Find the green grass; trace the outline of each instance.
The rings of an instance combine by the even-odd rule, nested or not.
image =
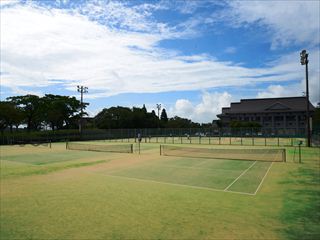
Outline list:
[[[271,163],[269,162],[262,162],[246,161],[228,160],[202,159],[174,157],[163,157],[157,161],[153,161],[142,165],[137,165],[118,170],[117,171],[103,170],[100,172],[103,174],[114,176],[129,178],[136,180],[147,180],[161,182],[171,184],[180,184],[192,187],[202,187],[214,190],[223,190],[227,187],[246,170],[249,169],[249,173],[240,178],[230,190],[239,191],[239,187],[242,183],[242,188],[241,192],[254,194],[258,186]],[[251,168],[251,164],[256,166]]]
[[[0,239],[219,239],[319,239],[320,235],[319,219],[320,198],[319,161],[320,150],[302,148],[303,164],[292,163],[293,150],[287,147],[288,163],[274,163],[256,195],[250,195],[165,184],[156,182],[174,183],[195,186],[224,189],[254,162],[170,157],[159,156],[159,144],[141,144],[141,154],[116,154],[65,150],[63,144],[53,144],[52,149],[37,147],[1,147],[1,178]],[[270,167],[270,162],[257,162],[231,186],[229,190],[253,193]]]

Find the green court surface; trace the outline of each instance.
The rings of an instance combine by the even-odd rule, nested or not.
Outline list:
[[[164,157],[156,161],[137,165],[114,171],[103,171],[101,172],[107,175],[117,177],[123,177],[134,180],[144,180],[167,184],[178,185],[193,188],[201,188],[209,190],[217,191],[236,192],[244,194],[256,194],[259,186],[264,176],[266,176],[268,170],[271,166],[272,162],[243,161],[235,160],[200,159],[192,158],[180,158]]]
[[[320,178],[319,174],[320,148],[302,148],[302,164],[297,162],[297,148],[286,146],[287,162],[250,161],[206,158],[170,156],[160,156],[159,144],[141,142],[139,155],[139,145],[134,142],[134,153],[119,153],[67,150],[65,143],[53,143],[51,149],[44,146],[1,146],[0,176],[1,180],[0,197],[0,239],[161,239],[320,239],[319,221],[320,217]],[[245,149],[253,147],[240,145],[234,146],[209,146],[226,149],[233,148]],[[80,142],[90,144],[112,145],[116,142],[100,141]],[[209,148],[204,144],[192,144],[192,147]],[[177,146],[190,146],[190,144],[177,143]],[[124,141],[116,144],[128,144]]]

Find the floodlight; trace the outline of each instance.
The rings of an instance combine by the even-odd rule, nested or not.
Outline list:
[[[307,64],[308,58],[308,54],[306,50],[302,50],[300,54],[300,61],[301,65],[303,65]]]
[[[306,90],[305,94],[306,98],[306,116],[307,134],[307,146],[310,147],[311,145],[311,135],[310,131],[311,131],[310,121],[309,96],[309,92],[308,73],[308,54],[306,50],[305,49],[300,52],[300,61],[301,65],[305,65],[306,66],[305,70],[306,78]]]

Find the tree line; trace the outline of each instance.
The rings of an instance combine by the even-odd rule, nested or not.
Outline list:
[[[89,104],[85,103],[81,104],[81,102],[74,97],[47,94],[42,97],[34,95],[16,96],[7,98],[6,101],[0,101],[0,130],[2,131],[8,128],[12,131],[14,126],[17,130],[20,125],[25,125],[28,130],[37,130],[49,128],[53,130],[60,129],[66,129],[77,128],[79,120],[81,116],[81,107],[85,108]]]
[[[24,127],[29,131],[48,129],[54,130],[67,129],[77,129],[81,116],[81,108],[85,109],[89,103],[82,103],[74,97],[48,94],[41,97],[34,95],[29,95],[9,97],[4,101],[0,101],[0,130],[10,129],[12,131],[20,127]],[[92,118],[86,118],[86,124],[85,128],[116,129],[141,128],[189,128],[200,127],[201,125],[188,119],[176,116],[172,118],[168,118],[166,110],[163,108],[159,118],[154,111],[148,112],[144,104],[142,108],[136,107],[131,108],[119,106],[115,107],[105,108]],[[84,111],[82,118],[88,114]]]
[[[159,117],[158,117],[153,109],[152,112],[148,112],[144,104],[142,108],[135,107],[131,108],[118,106],[116,107],[105,108],[94,117],[94,122],[97,127],[103,129],[110,129],[143,128],[191,128],[200,127],[199,123],[192,122],[191,120],[183,118],[176,116],[172,118],[168,118],[167,114],[165,109],[163,108]]]

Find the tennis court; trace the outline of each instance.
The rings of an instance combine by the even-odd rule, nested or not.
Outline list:
[[[121,178],[134,181],[141,181],[161,184],[174,185],[179,187],[194,188],[212,191],[229,192],[242,194],[255,195],[257,194],[273,163],[274,159],[260,161],[251,159],[247,160],[217,159],[203,155],[207,149],[199,148],[198,157],[176,156],[161,156],[150,161],[146,161],[138,164],[126,166],[122,168],[114,170],[103,170],[98,173],[114,178]],[[167,149],[167,154],[169,154]]]

